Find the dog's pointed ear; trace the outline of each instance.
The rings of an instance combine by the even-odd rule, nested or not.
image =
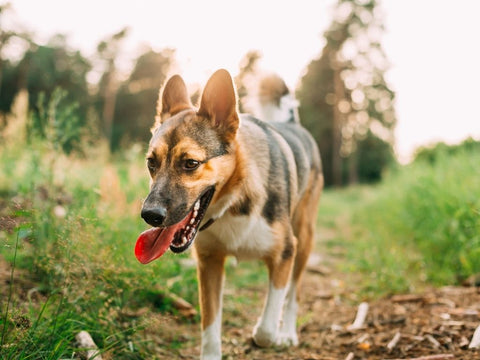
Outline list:
[[[197,114],[210,120],[221,132],[227,141],[233,140],[239,127],[239,117],[237,111],[237,96],[232,78],[228,71],[220,69],[211,76],[206,85],[202,95],[200,107]]]
[[[157,114],[156,121],[158,125],[164,122],[165,120],[183,110],[192,108],[188,93],[187,88],[182,78],[178,75],[173,75],[167,82],[163,88],[157,106]]]

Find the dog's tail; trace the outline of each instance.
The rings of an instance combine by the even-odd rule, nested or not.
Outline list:
[[[298,102],[290,92],[283,79],[276,75],[269,75],[262,78],[263,79],[259,82],[258,91],[257,105],[254,110],[254,115],[265,121],[274,122],[299,122],[298,109]]]

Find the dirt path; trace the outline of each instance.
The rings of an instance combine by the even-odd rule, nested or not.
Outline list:
[[[475,329],[480,323],[480,292],[475,288],[447,287],[433,290],[420,294],[401,295],[380,299],[370,303],[365,325],[362,329],[349,331],[347,327],[354,321],[359,303],[351,286],[345,285],[337,274],[332,273],[325,275],[310,271],[305,276],[303,290],[304,297],[300,304],[299,328],[300,346],[293,349],[259,349],[252,345],[250,338],[251,329],[261,308],[261,302],[255,310],[245,309],[243,316],[236,316],[235,324],[228,320],[229,313],[225,313],[223,344],[224,354],[230,354],[232,359],[398,359],[405,359],[437,354],[445,354],[452,355],[454,359],[480,359],[480,351],[468,349],[468,345]],[[398,342],[389,350],[388,345],[398,332],[400,337]]]
[[[283,348],[261,349],[252,344],[251,331],[261,310],[265,293],[263,288],[243,288],[240,294],[227,283],[225,288],[223,330],[223,347],[224,359],[346,359],[350,360],[371,359],[406,359],[421,358],[426,360],[451,359],[480,359],[480,350],[467,349],[476,327],[480,324],[480,292],[479,288],[446,287],[427,291],[421,294],[398,295],[370,302],[365,324],[361,329],[348,330],[348,326],[354,321],[360,301],[355,291],[355,283],[344,274],[335,271],[332,262],[339,260],[317,256],[304,277],[299,319],[299,346],[295,348]],[[168,346],[169,337],[184,344],[173,352],[160,345],[157,349],[167,358],[195,359],[199,356],[200,333],[197,324],[186,324],[181,321],[173,321],[162,316],[156,336],[159,342]],[[179,340],[177,334],[183,334]],[[254,299],[248,301],[238,299]]]
[[[370,302],[364,328],[350,331],[346,328],[354,321],[358,307],[358,302],[355,297],[332,273],[327,276],[309,272],[305,277],[303,298],[300,305],[299,328],[300,345],[295,348],[259,349],[251,343],[251,330],[261,309],[261,300],[254,307],[249,304],[243,310],[239,310],[233,296],[226,296],[225,303],[223,335],[223,351],[227,359],[345,359],[353,360],[362,359],[407,359],[430,355],[444,354],[446,359],[480,359],[480,351],[467,348],[475,329],[480,323],[480,293],[477,288],[446,287],[432,290],[422,294],[399,295]],[[199,336],[198,325],[174,323],[168,325],[171,336],[174,328],[182,334],[187,334],[183,339],[193,347],[180,349],[175,354],[182,358],[189,359],[197,358],[199,353]],[[258,296],[258,289],[244,289],[252,295],[262,299],[264,294]],[[389,344],[395,337],[399,338],[398,342],[389,349]],[[164,358],[174,355],[168,351]]]

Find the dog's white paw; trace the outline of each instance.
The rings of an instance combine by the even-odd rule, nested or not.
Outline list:
[[[299,342],[298,337],[295,331],[293,332],[280,332],[277,337],[275,343],[276,345],[283,346],[298,346]]]
[[[269,347],[275,344],[277,336],[275,332],[266,330],[263,328],[256,325],[253,331],[253,340],[257,346],[262,347]]]

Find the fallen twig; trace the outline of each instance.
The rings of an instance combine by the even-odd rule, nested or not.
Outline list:
[[[463,316],[461,317],[474,316],[478,316],[479,314],[480,313],[476,310],[471,308],[456,308],[452,309],[449,309],[448,312],[450,315]]]
[[[191,317],[196,316],[197,312],[193,306],[188,302],[174,293],[167,293],[165,296],[170,300],[173,307],[178,310],[183,316],[187,317]]]
[[[350,352],[345,359],[346,360],[353,360],[354,358],[354,353],[352,352]]]
[[[102,360],[102,356],[101,356],[97,346],[93,340],[90,334],[86,331],[80,331],[75,337],[76,340],[78,344],[79,348],[85,349],[86,353],[85,358],[88,360]]]
[[[428,334],[427,333],[426,338],[435,348],[437,348],[441,347],[441,345],[432,335]]]
[[[480,347],[480,324],[476,329],[473,335],[469,345],[469,348],[476,348]]]
[[[463,335],[460,339],[460,340],[459,344],[458,344],[460,348],[464,348],[468,346],[469,344],[469,343],[468,339],[464,336]]]
[[[389,351],[389,352],[393,350],[396,346],[401,338],[401,333],[397,331],[391,341],[387,344],[387,348]]]
[[[398,294],[400,295],[395,295],[391,297],[391,301],[395,303],[411,302],[415,302],[424,301],[424,296],[415,294]]]
[[[362,302],[361,304],[360,302],[357,312],[356,317],[353,323],[346,328],[349,330],[355,330],[363,328],[368,311],[369,307],[368,303],[364,302]]]
[[[359,343],[364,343],[369,337],[371,335],[367,334],[364,334],[361,336],[356,340],[355,341],[355,342],[361,344]]]

